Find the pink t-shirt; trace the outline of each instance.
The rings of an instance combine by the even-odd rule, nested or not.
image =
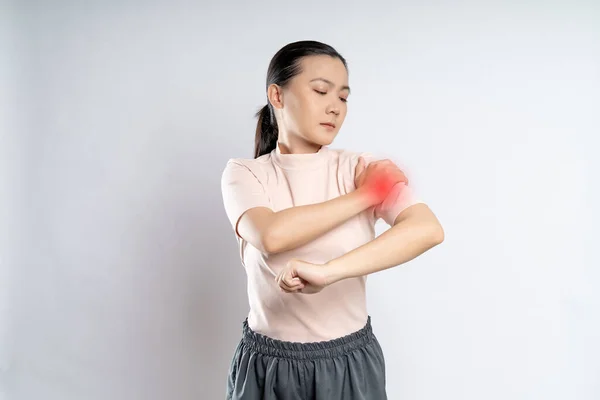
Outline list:
[[[250,309],[248,317],[249,328],[271,338],[294,342],[314,342],[335,339],[363,328],[368,318],[365,289],[366,277],[346,279],[329,286],[317,294],[283,293],[274,278],[290,259],[295,258],[309,262],[321,264],[338,257],[370,241],[375,238],[375,223],[380,217],[391,226],[397,215],[406,208],[418,202],[410,188],[402,184],[396,186],[381,206],[372,207],[315,240],[293,250],[273,255],[266,255],[237,235],[241,260],[247,275],[247,290]],[[324,145],[317,153],[305,154],[282,154],[278,146],[272,152],[255,159],[229,159],[222,175],[222,192],[225,211],[235,233],[239,217],[246,211],[255,207],[267,207],[275,212],[292,207],[323,202],[351,192],[355,190],[354,177],[359,155],[363,156],[367,164],[375,158],[369,154],[330,149]]]

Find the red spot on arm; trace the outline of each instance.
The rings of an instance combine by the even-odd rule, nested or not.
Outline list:
[[[390,191],[396,182],[392,178],[390,175],[385,174],[381,174],[374,177],[373,184],[372,182],[371,190],[373,194],[379,201],[383,201],[387,196]]]

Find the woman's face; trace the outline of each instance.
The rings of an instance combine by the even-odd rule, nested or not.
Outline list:
[[[273,88],[275,102],[274,106],[278,115],[278,121],[280,136],[280,140],[289,146],[294,145],[298,148],[298,142],[314,147],[328,145],[333,141],[345,119],[347,111],[347,100],[350,90],[348,86],[348,73],[342,61],[337,58],[319,55],[304,57],[301,61],[301,73],[297,75],[283,88]]]

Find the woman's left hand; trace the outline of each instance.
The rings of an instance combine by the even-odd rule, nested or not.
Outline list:
[[[287,264],[280,272],[275,279],[283,292],[290,293],[298,293],[313,294],[319,292],[329,284],[326,267],[326,265],[314,264],[299,260],[290,260]]]

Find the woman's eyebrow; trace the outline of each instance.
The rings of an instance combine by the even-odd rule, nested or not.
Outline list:
[[[314,79],[313,79],[309,82],[320,81],[318,80],[322,81],[331,86],[335,86],[336,85],[332,82],[324,78],[316,78]],[[344,86],[340,89],[343,90],[348,90],[350,93],[350,87],[348,86]]]

